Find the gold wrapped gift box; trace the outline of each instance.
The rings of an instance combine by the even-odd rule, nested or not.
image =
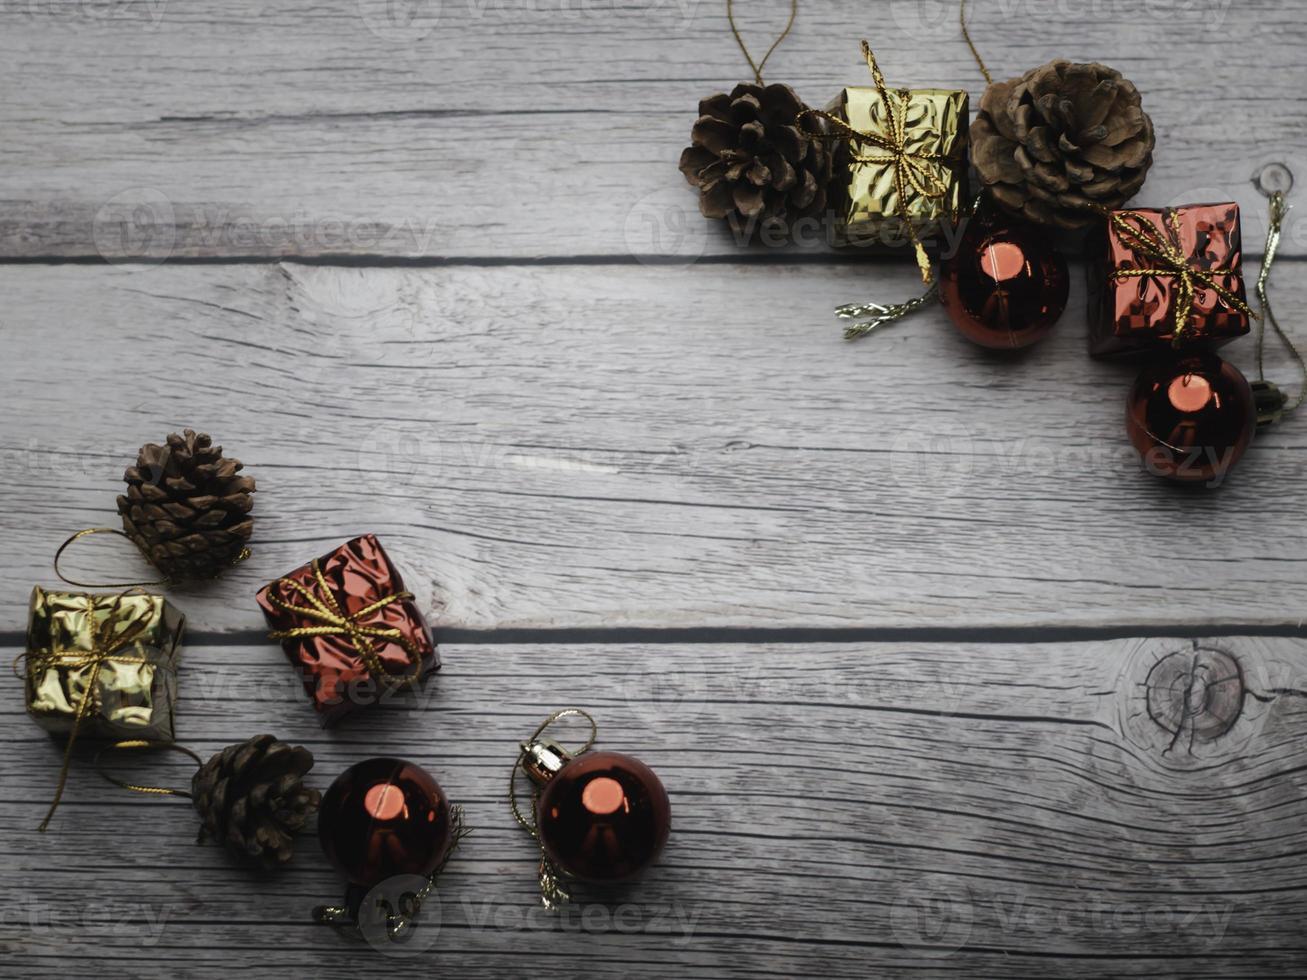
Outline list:
[[[912,243],[901,216],[909,216],[919,237],[927,241],[936,235],[941,221],[956,222],[967,200],[968,93],[938,89],[885,89],[892,113],[901,114],[903,155],[899,160],[883,148],[849,136],[839,140],[835,165],[846,172],[848,179],[836,183],[846,191],[834,199],[836,244],[879,244],[902,248]],[[826,110],[855,131],[893,139],[896,121],[888,116],[881,90],[875,87],[846,87]]]
[[[47,591],[38,587],[33,590],[29,618],[26,661],[26,702],[29,715],[46,731],[104,738],[133,738],[172,741],[177,690],[176,668],[180,655],[184,616],[161,596],[136,592],[102,595]]]

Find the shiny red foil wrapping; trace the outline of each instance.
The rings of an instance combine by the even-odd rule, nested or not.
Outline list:
[[[324,725],[331,725],[354,711],[379,701],[387,686],[373,678],[353,642],[345,634],[288,638],[280,641],[287,657],[300,673],[306,689]],[[318,559],[320,570],[342,613],[351,616],[380,599],[404,591],[404,583],[375,536],[365,534],[346,543]],[[373,650],[388,676],[400,679],[414,675],[425,676],[441,667],[429,628],[415,602],[407,598],[384,606],[358,622],[363,626],[399,629],[421,656],[417,664],[400,642],[375,637]],[[319,621],[277,609],[269,600],[270,595],[289,605],[304,607],[304,597],[279,579],[263,587],[256,597],[270,627],[275,631],[322,625]],[[317,595],[322,591],[309,563],[282,577],[296,581]]]
[[[1090,253],[1090,354],[1097,357],[1144,352],[1168,346],[1173,342],[1177,285],[1175,276],[1166,274],[1113,279],[1112,271],[1156,268],[1155,260],[1136,253],[1107,221],[1107,231]],[[1230,271],[1213,279],[1243,301],[1246,297],[1241,271],[1241,236],[1239,206],[1233,202],[1162,209],[1128,208],[1116,213],[1132,212],[1144,218],[1164,240],[1178,244],[1181,252],[1191,258],[1195,268],[1207,271],[1226,268]],[[1196,289],[1192,312],[1182,335],[1182,344],[1210,350],[1250,332],[1249,317],[1230,305],[1211,289]],[[1179,235],[1171,228],[1172,212],[1177,220]]]

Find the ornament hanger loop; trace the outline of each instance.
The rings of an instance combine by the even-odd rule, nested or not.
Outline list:
[[[733,14],[733,0],[727,0],[726,6],[728,19],[732,32],[737,43],[754,73],[756,84],[764,85],[762,71],[771,55],[791,31],[797,12],[798,0],[791,0],[790,14],[786,26],[770,47],[760,62],[755,63],[738,29]]]
[[[56,552],[53,563],[54,571],[57,577],[67,584],[84,588],[125,588],[168,584],[168,579],[132,582],[91,583],[72,579],[63,574],[60,567],[60,560],[68,548],[83,537],[101,533],[115,534],[130,541],[130,537],[119,529],[107,527],[97,527],[80,530],[74,533],[62,543]]]
[[[550,713],[521,746],[510,775],[509,796],[510,809],[516,821],[540,844],[540,836],[535,817],[535,808],[539,798],[540,786],[533,786],[530,818],[522,812],[518,801],[517,782],[520,773],[527,778],[526,763],[530,749],[550,727],[562,719],[575,716],[584,718],[589,726],[589,733],[582,747],[567,754],[575,757],[591,750],[597,739],[597,721],[587,712],[578,708],[565,708]],[[548,910],[554,910],[570,900],[570,895],[563,881],[562,875],[545,853],[541,842],[541,855],[538,872],[542,904]],[[561,751],[568,752],[560,746]]]
[[[588,722],[590,730],[587,738],[582,747],[570,754],[579,755],[590,750],[597,740],[597,721],[587,712],[578,708],[564,708],[551,713],[522,745],[510,775],[509,798],[510,808],[517,822],[534,838],[539,838],[533,815],[530,820],[522,813],[518,802],[517,781],[519,773],[525,774],[523,767],[527,754],[527,747],[541,737],[547,729],[563,718],[575,716],[584,718]]]
[[[1284,200],[1294,181],[1293,174],[1285,164],[1274,162],[1266,165],[1254,176],[1253,181],[1259,191],[1269,198],[1268,230],[1261,267],[1254,287],[1263,315],[1260,320],[1257,333],[1256,353],[1258,369],[1258,384],[1268,391],[1273,408],[1267,420],[1272,421],[1299,408],[1307,398],[1307,360],[1279,323],[1272,308],[1268,294],[1270,274],[1279,246],[1284,218],[1290,208]],[[1264,363],[1266,328],[1268,323],[1297,365],[1300,378],[1300,389],[1291,401],[1277,386],[1266,381]]]
[[[97,753],[93,761],[93,766],[105,780],[124,789],[143,794],[175,796],[193,800],[191,792],[165,787],[158,787],[142,785],[126,782],[108,774],[101,766],[101,758],[104,754],[123,750],[154,749],[161,749],[179,752],[188,756],[196,762],[197,766],[203,766],[203,761],[197,753],[190,749],[174,742],[163,742],[147,740],[125,740],[111,744]]]
[[[566,708],[553,712],[540,724],[527,741],[535,741],[551,726],[563,718],[572,716],[583,717],[589,725],[590,733],[583,746],[571,753],[575,755],[581,754],[592,748],[597,738],[597,721],[587,712],[578,708]]]
[[[959,22],[964,39],[972,54],[987,84],[993,84],[993,79],[983,60],[971,38],[966,21],[966,0],[961,0],[959,10]]]

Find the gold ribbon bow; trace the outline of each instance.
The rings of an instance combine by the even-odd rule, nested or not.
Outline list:
[[[945,157],[939,153],[907,149],[907,110],[910,99],[910,89],[899,89],[897,103],[893,100],[869,44],[864,39],[861,48],[884,109],[885,120],[883,132],[857,130],[838,117],[820,110],[806,109],[799,117],[811,116],[822,119],[835,128],[834,134],[807,134],[819,138],[846,138],[856,143],[869,144],[875,151],[854,154],[853,162],[888,164],[893,165],[898,215],[905,227],[914,248],[923,283],[929,284],[934,280],[930,261],[907,209],[908,190],[926,198],[939,201],[947,195],[950,186],[938,175]]]
[[[1166,235],[1158,233],[1156,227],[1143,216],[1133,211],[1113,211],[1108,213],[1109,220],[1121,241],[1137,254],[1156,262],[1153,268],[1117,269],[1109,277],[1116,280],[1157,276],[1171,276],[1175,278],[1177,291],[1174,308],[1172,343],[1176,348],[1181,345],[1183,331],[1187,328],[1198,288],[1211,289],[1229,306],[1256,320],[1259,316],[1230,290],[1216,281],[1214,276],[1235,274],[1233,268],[1199,269],[1181,248],[1178,212],[1170,211],[1164,224]]]
[[[30,684],[35,684],[43,671],[55,666],[76,667],[92,666],[78,703],[72,726],[69,732],[55,795],[45,816],[38,829],[45,832],[62,799],[70,767],[73,747],[83,724],[95,702],[94,692],[104,663],[110,659],[119,664],[145,665],[152,662],[143,656],[119,656],[118,652],[137,640],[148,624],[148,620],[138,620],[116,637],[112,634],[118,623],[117,615],[123,599],[134,592],[130,590],[118,594],[110,611],[96,632],[90,651],[58,651],[53,649],[35,654],[29,651],[21,656],[26,659],[26,675]],[[96,596],[87,595],[88,616],[93,622],[96,606]]]
[[[309,603],[308,607],[291,605],[268,591],[268,602],[281,611],[313,620],[322,625],[304,626],[270,632],[269,637],[276,640],[318,636],[339,635],[347,637],[359,654],[368,671],[378,681],[399,689],[414,684],[419,680],[421,656],[416,644],[398,628],[363,625],[360,621],[388,605],[413,598],[412,593],[401,591],[381,598],[348,616],[342,611],[320,568],[316,559],[310,564],[320,591],[320,596],[313,593],[310,589],[291,578],[281,578],[278,583],[297,592]],[[375,652],[373,639],[382,639],[399,643],[418,670],[401,679],[387,672]]]

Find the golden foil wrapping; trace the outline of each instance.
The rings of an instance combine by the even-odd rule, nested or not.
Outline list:
[[[910,187],[901,208],[893,163],[888,161],[862,162],[858,156],[884,156],[882,152],[850,138],[839,141],[836,159],[837,172],[845,171],[845,193],[835,198],[836,219],[835,237],[838,244],[869,244],[875,242],[889,246],[907,246],[910,241],[899,214],[909,215],[921,239],[931,240],[942,221],[956,222],[967,199],[968,93],[943,89],[888,90],[888,96],[896,113],[905,94],[904,145],[905,152],[939,158],[928,163],[946,189],[943,197],[930,197]],[[890,130],[881,93],[874,87],[846,87],[826,110],[858,132],[888,134]]]
[[[78,736],[172,740],[177,686],[176,672],[185,617],[161,596],[134,592],[100,595],[46,591],[37,586],[32,593],[28,627],[26,665],[26,702],[29,715],[45,730],[62,734],[73,730],[80,710],[84,710]]]

